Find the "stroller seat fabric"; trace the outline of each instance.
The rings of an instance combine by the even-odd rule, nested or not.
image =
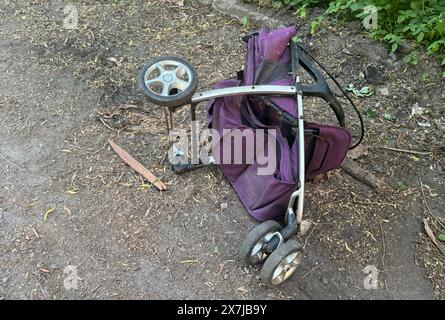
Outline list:
[[[297,131],[275,108],[271,108],[270,103],[297,118],[297,96],[268,96],[261,97],[251,95],[247,96],[232,96],[209,100],[207,106],[207,126],[217,131],[219,140],[213,142],[214,146],[213,153],[215,158],[219,159],[218,166],[237,192],[248,213],[259,220],[282,219],[286,211],[291,194],[298,188],[298,167],[304,164],[306,171],[306,179],[310,179],[317,175],[325,173],[340,166],[351,144],[351,133],[346,129],[336,125],[322,125],[312,122],[305,121],[305,163],[298,163],[298,147]],[[291,55],[289,44],[296,33],[295,26],[268,31],[263,30],[247,39],[247,53],[245,69],[240,80],[224,80],[216,85],[215,89],[251,85],[293,85],[293,76],[291,72]],[[254,154],[244,139],[234,139],[229,129],[238,129],[241,134],[246,130],[254,132]],[[243,162],[233,161],[233,152],[227,156],[227,150],[222,145],[234,147],[234,143],[241,143]],[[273,170],[264,175],[266,165],[272,154],[275,158]],[[232,161],[222,161],[225,156]],[[275,144],[270,144],[272,138]]]

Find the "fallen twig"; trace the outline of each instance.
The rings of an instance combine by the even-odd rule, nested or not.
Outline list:
[[[103,125],[112,131],[117,132],[119,131],[115,129],[106,124],[104,120],[100,117],[99,118],[99,119]]]
[[[141,175],[160,190],[163,191],[167,189],[166,185],[161,181],[147,169],[139,162],[135,159],[127,152],[112,141],[112,140],[108,140],[109,144],[120,158],[126,163],[135,171]]]
[[[383,149],[398,152],[413,154],[420,155],[428,155],[432,152],[418,151],[403,149],[388,147],[382,146],[379,148]]]
[[[352,202],[355,203],[361,204],[376,205],[381,206],[385,205],[387,206],[391,206],[395,208],[398,206],[394,203],[380,202],[364,201],[353,200]]]
[[[445,227],[432,213],[429,206],[427,201],[426,198],[423,188],[423,184],[421,178],[419,178],[420,188],[423,200],[423,204],[424,203],[427,210],[431,218],[436,222],[443,228],[445,229]]]
[[[425,231],[428,236],[433,243],[438,249],[441,253],[445,255],[445,246],[437,241],[437,240],[433,232],[430,227],[428,222],[429,218],[425,218],[427,219],[423,219],[423,220]]]
[[[387,278],[388,276],[388,274],[386,270],[385,258],[386,254],[386,245],[384,233],[383,228],[382,221],[379,221],[381,234],[382,240],[382,254],[381,258],[382,266],[384,272],[386,276]],[[390,297],[391,299],[391,294],[390,294],[387,282],[387,279],[384,279],[385,288],[389,299]]]
[[[37,231],[36,231],[34,227],[32,227],[32,230],[36,237],[36,238],[40,238],[40,236]]]
[[[226,263],[231,262],[235,262],[235,260],[226,260],[226,261],[222,263],[219,271],[219,273],[220,275],[223,270],[226,264]]]
[[[302,277],[303,279],[309,274],[313,271],[319,268],[322,264],[323,263],[319,264],[314,267],[303,275]]]
[[[364,169],[352,160],[346,157],[341,167],[344,171],[353,177],[371,187],[377,189],[382,189],[385,185],[382,179],[378,178],[368,171]]]
[[[382,223],[383,222],[379,221],[381,234],[382,240],[382,250],[383,250],[381,259],[382,263],[382,266],[385,273],[386,273],[385,257],[386,253],[386,245],[384,233]]]
[[[22,168],[18,166],[7,159],[1,154],[0,153],[0,158],[1,158],[8,163],[14,167],[19,168],[17,169],[21,169]]]

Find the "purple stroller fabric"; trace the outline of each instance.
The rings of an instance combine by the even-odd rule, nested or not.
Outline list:
[[[298,142],[288,123],[284,122],[276,112],[253,96],[231,96],[211,100],[207,104],[208,127],[218,131],[220,139],[215,145],[212,153],[220,159],[224,158],[222,143],[234,143],[224,129],[255,130],[262,129],[264,144],[255,142],[255,147],[264,148],[265,154],[276,152],[277,163],[273,174],[259,175],[258,170],[264,162],[256,155],[246,154],[246,145],[241,145],[246,158],[254,161],[245,161],[240,164],[218,163],[219,167],[236,191],[249,214],[259,220],[280,219],[284,217],[291,195],[298,187],[298,165],[306,165],[306,180],[338,167],[343,161],[351,142],[351,135],[347,129],[337,126],[320,125],[315,123],[305,122],[305,129],[313,129],[317,134],[305,137],[306,164],[298,164]],[[258,84],[291,85],[292,81],[289,43],[296,32],[295,26],[268,31],[264,30],[249,39],[247,45],[247,57],[243,80],[226,80],[217,84],[214,88],[223,88]],[[292,115],[297,117],[297,102],[295,96],[270,97],[271,101]],[[267,150],[268,139],[276,139],[276,150]],[[275,129],[275,136],[268,133],[267,129]]]

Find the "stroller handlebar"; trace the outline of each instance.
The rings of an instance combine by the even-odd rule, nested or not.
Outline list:
[[[194,104],[211,99],[229,96],[244,95],[296,95],[296,86],[265,85],[255,85],[253,86],[246,86],[232,87],[207,91],[194,94],[191,100],[191,103]]]

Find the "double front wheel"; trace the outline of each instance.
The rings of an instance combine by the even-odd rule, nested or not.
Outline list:
[[[274,286],[279,285],[285,281],[294,274],[301,262],[303,257],[303,249],[300,243],[294,240],[280,241],[278,247],[271,252],[267,245],[273,237],[281,237],[279,232],[282,228],[278,222],[270,220],[261,223],[250,232],[243,241],[241,249],[241,258],[247,265],[255,265],[265,261],[260,273],[260,279],[264,284]]]

